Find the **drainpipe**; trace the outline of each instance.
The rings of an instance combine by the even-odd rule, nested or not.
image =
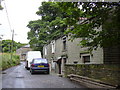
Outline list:
[[[61,62],[62,62],[61,65],[61,73],[64,77],[64,70],[65,72],[64,64],[65,66],[64,59],[62,57]]]

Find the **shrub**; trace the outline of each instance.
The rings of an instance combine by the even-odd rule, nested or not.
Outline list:
[[[4,70],[10,67],[15,66],[19,64],[20,64],[20,59],[18,55],[14,54],[12,54],[12,61],[11,58],[11,54],[9,53],[2,53],[4,54],[0,54],[1,61],[0,59],[1,62],[0,63],[1,68],[0,69],[3,70]]]

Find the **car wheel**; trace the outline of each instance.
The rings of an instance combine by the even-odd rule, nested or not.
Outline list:
[[[30,73],[33,74],[34,74],[34,71],[30,69]]]
[[[30,70],[28,69],[30,68],[26,67],[25,66],[26,70]]]
[[[25,66],[25,67],[28,71],[28,61],[26,61]]]
[[[49,70],[48,69],[47,74],[49,74]]]

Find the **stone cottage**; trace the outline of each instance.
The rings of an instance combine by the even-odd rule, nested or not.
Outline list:
[[[97,50],[90,52],[89,52],[87,48],[84,48],[79,45],[80,38],[78,38],[74,40],[73,41],[72,43],[69,39],[69,37],[65,36],[61,36],[63,37],[60,37],[52,41],[48,44],[46,44],[43,48],[43,58],[45,58],[49,60],[51,66],[51,70],[55,71],[55,72],[60,74],[63,73],[64,73],[64,64],[102,64],[104,63],[103,58],[103,50],[102,48],[98,48]]]
[[[72,41],[69,40],[70,37],[64,36],[60,36],[62,37],[59,37],[47,44],[43,47],[43,58],[44,58],[48,59],[51,67],[51,71],[56,72],[54,73],[64,74],[64,64],[68,65],[71,64],[71,65],[80,64],[88,65],[92,64],[97,65],[98,63],[98,65],[102,64],[109,65],[107,64],[112,65],[112,64],[119,66],[120,62],[120,53],[119,46],[110,47],[106,48],[97,48],[97,50],[94,50],[91,52],[88,51],[88,48],[82,47],[79,45],[80,38],[75,39]]]
[[[45,58],[49,60],[51,66],[51,70],[55,71],[55,72],[60,74],[64,73],[64,64],[68,65],[69,64],[120,64],[120,46],[115,46],[111,47],[103,48],[98,47],[97,50],[93,50],[92,52],[89,52],[87,46],[86,48],[79,45],[79,43],[81,39],[82,38],[77,38],[72,41],[68,40],[71,38],[68,36],[63,36],[59,37],[53,40],[49,43],[45,45],[44,44],[43,51],[43,58]],[[88,21],[87,18],[80,18],[80,22],[78,22],[78,24],[83,23],[84,23],[85,20],[87,20],[86,22],[89,23]],[[102,28],[101,26],[98,30],[98,28],[94,28],[95,30],[100,31],[102,30]]]
[[[16,50],[16,54],[20,55],[20,60],[25,60],[26,54],[27,52],[32,50],[30,47],[30,45],[26,45]]]

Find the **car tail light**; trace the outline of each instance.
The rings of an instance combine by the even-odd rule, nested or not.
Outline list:
[[[31,66],[34,67],[36,65],[32,64]]]

